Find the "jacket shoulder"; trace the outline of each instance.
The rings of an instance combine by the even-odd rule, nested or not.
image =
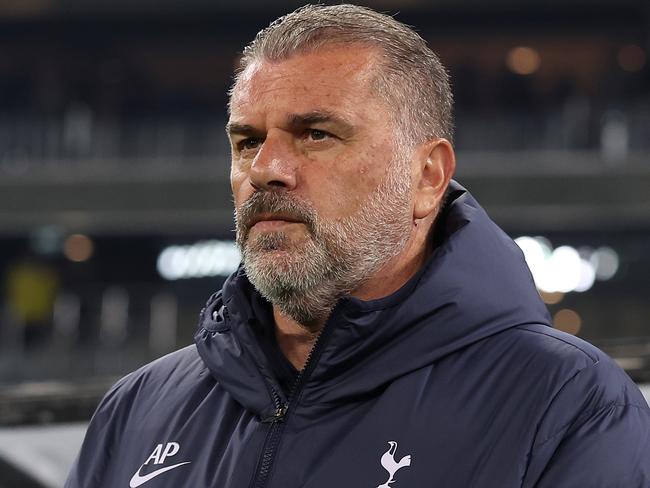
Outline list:
[[[570,367],[580,369],[595,365],[600,361],[609,359],[603,352],[591,344],[577,337],[542,324],[529,324],[512,328],[504,333],[511,336],[517,341],[518,348],[524,353],[537,353],[542,358],[560,367]]]
[[[591,406],[596,407],[612,403],[621,403],[637,405],[643,407],[647,406],[644,398],[637,387],[617,363],[605,353],[593,345],[579,338],[547,326],[531,324],[513,328],[504,334],[511,336],[516,345],[516,354],[530,359],[534,368],[543,368],[546,375],[554,378],[558,386],[554,396],[554,401],[559,401],[565,393],[575,388],[579,389],[579,394],[583,400],[591,400]],[[589,405],[584,403],[585,409]]]
[[[190,377],[206,369],[199,355],[195,345],[192,344],[161,357],[143,366],[122,378],[116,385],[125,385],[145,381],[157,385],[161,385],[167,382],[181,379],[189,375]]]
[[[555,384],[552,393],[545,403],[541,420],[537,426],[535,439],[529,454],[529,463],[524,486],[548,487],[563,486],[646,486],[650,481],[650,409],[638,388],[616,362],[594,346],[580,339],[545,326],[528,325],[515,328],[509,333],[518,340],[523,355],[540,357],[533,367],[543,368],[545,377]]]
[[[109,390],[98,407],[95,415],[99,414],[104,410],[109,410],[113,413],[122,412],[130,409],[132,404],[137,400],[139,409],[145,408],[158,398],[164,398],[168,401],[173,401],[174,398],[182,398],[183,390],[194,387],[201,377],[210,376],[194,345],[190,345],[159,358],[143,366],[120,379]]]
[[[130,418],[141,419],[159,402],[181,402],[190,388],[196,387],[198,376],[210,376],[203,373],[206,369],[198,355],[196,348],[192,345],[171,353],[152,362],[127,375],[116,382],[104,396],[92,417],[79,454],[71,470],[65,487],[69,488],[102,486],[101,482],[105,470],[110,463],[110,454],[122,440]]]
[[[72,468],[65,486],[69,488],[103,486],[101,481],[110,462],[111,454],[116,446],[122,442],[124,436],[128,436],[128,425],[132,420],[141,421],[155,408],[161,409],[161,404],[170,409],[186,400],[189,391],[204,386],[209,389],[215,382],[202,380],[209,375],[193,344],[192,345],[171,353],[152,362],[127,375],[115,383],[104,396],[91,419],[80,453]]]

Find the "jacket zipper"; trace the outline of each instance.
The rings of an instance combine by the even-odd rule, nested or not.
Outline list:
[[[305,366],[301,372],[299,372],[293,384],[288,397],[287,403],[282,404],[280,397],[272,386],[268,385],[273,397],[276,409],[275,414],[261,421],[264,423],[272,423],[271,427],[267,435],[264,446],[262,456],[258,464],[257,474],[253,480],[250,488],[265,488],[268,481],[269,477],[281,439],[281,435],[289,413],[292,412],[296,402],[303,387],[315,366],[322,351],[322,344],[326,341],[326,336],[331,328],[329,320],[322,330],[308,356]]]
[[[274,402],[276,411],[272,416],[262,419],[262,423],[270,423],[271,425],[264,444],[263,453],[258,463],[257,474],[251,486],[254,488],[262,488],[266,484],[272,465],[279,442],[285,416],[288,409],[288,403],[283,403],[280,396],[276,391],[272,385],[268,384],[269,389]]]

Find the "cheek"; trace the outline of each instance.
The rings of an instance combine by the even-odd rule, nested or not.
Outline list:
[[[310,193],[315,204],[319,209],[322,216],[335,219],[348,217],[357,213],[367,201],[370,195],[381,182],[382,176],[373,166],[372,162],[368,163],[347,166],[332,174],[322,175],[312,187]]]
[[[235,204],[237,205],[247,198],[247,195],[244,195],[246,188],[250,188],[252,192],[252,188],[248,183],[248,178],[246,173],[231,167],[230,180],[232,193],[235,200]]]

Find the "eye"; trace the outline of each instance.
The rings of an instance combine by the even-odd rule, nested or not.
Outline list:
[[[241,152],[244,151],[257,149],[263,142],[261,138],[257,137],[250,137],[241,140],[236,143],[237,150]]]
[[[312,140],[315,141],[319,141],[324,140],[332,136],[331,134],[325,131],[317,129],[309,129],[306,134],[307,138]]]

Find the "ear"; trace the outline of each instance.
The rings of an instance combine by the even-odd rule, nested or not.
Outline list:
[[[418,171],[416,178],[417,187],[414,203],[413,218],[418,219],[423,219],[435,213],[440,205],[446,189],[455,171],[455,155],[452,145],[447,139],[437,138],[423,144],[416,152]]]

